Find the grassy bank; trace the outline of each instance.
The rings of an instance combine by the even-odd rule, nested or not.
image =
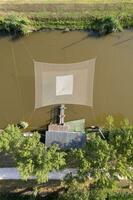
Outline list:
[[[126,28],[133,28],[133,14],[121,14],[117,15],[113,14],[104,14],[100,13],[102,14],[96,14],[85,16],[77,16],[79,17],[73,16],[45,16],[41,14],[36,15],[32,16],[27,16],[27,17],[23,15],[21,17],[17,14],[9,16],[1,16],[0,19],[0,32],[5,34],[18,35],[26,35],[32,32],[48,29],[51,30],[62,30],[66,31],[75,30],[79,30],[92,31],[93,33],[97,33],[100,35],[105,35],[114,32],[121,31]]]
[[[104,35],[113,32],[120,31],[126,28],[133,28],[133,4],[132,0],[122,0],[124,1],[116,0],[105,0],[102,4],[100,0],[95,0],[95,2],[91,0],[85,0],[80,3],[80,0],[76,1],[71,0],[64,4],[65,1],[58,0],[54,1],[54,5],[52,1],[42,0],[32,0],[34,1],[26,0],[22,1],[10,0],[11,1],[2,0],[0,3],[0,32],[8,34],[23,35],[29,34],[31,32],[38,31],[43,29],[56,30],[63,30],[67,31],[72,30],[83,30],[92,31],[101,35]]]

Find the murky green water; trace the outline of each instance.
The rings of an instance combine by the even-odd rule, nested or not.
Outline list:
[[[99,38],[90,37],[87,32],[71,32],[65,33],[52,31],[54,32],[46,32],[36,33],[21,39],[13,41],[7,37],[1,37],[0,40],[0,127],[2,128],[9,123],[15,123],[21,120],[29,121],[31,128],[41,127],[49,122],[51,114],[51,107],[42,108],[34,111],[34,106],[35,100],[34,95],[34,69],[33,60],[54,63],[67,63],[83,61],[92,58],[97,57],[94,84],[94,107],[91,108],[83,106],[71,105],[67,106],[66,115],[66,120],[70,120],[84,118],[86,119],[86,124],[100,123],[103,121],[106,114],[114,114],[118,120],[124,116],[128,118],[133,123],[133,31],[125,31],[121,33],[113,34],[105,37]]]

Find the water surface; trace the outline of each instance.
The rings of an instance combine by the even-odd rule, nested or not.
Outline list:
[[[105,37],[97,38],[92,37],[86,32],[70,32],[64,33],[57,31],[52,31],[50,32],[43,32],[31,34],[30,36],[16,40],[12,40],[8,37],[1,37],[0,40],[0,128],[4,127],[9,123],[15,123],[21,120],[28,121],[31,128],[35,128],[40,127],[49,123],[51,115],[51,106],[35,110],[34,109],[35,100],[34,81],[34,60],[43,62],[54,63],[69,63],[82,61],[97,57],[95,72],[93,102],[93,108],[76,105],[68,105],[66,112],[66,120],[80,119],[85,118],[87,126],[91,124],[102,123],[107,114],[114,114],[118,120],[126,116],[133,124],[133,31],[125,31],[121,33],[112,34]]]

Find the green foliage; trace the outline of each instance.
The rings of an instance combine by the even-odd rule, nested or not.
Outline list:
[[[133,194],[127,193],[114,193],[112,194],[108,194],[107,197],[108,200],[133,200]]]
[[[128,178],[129,179],[133,179],[133,173],[131,168],[133,167],[133,126],[131,125],[130,124],[128,120],[126,119],[121,122],[121,126],[119,127],[115,127],[114,122],[111,118],[111,117],[107,119],[107,124],[108,122],[109,126],[108,128],[106,125],[105,130],[108,139],[108,143],[109,143],[112,149],[111,154],[113,158],[113,162],[112,163],[114,166],[117,173]]]
[[[75,157],[80,163],[79,167],[78,174],[80,177],[88,176],[88,172],[90,172],[91,176],[94,178],[95,182],[95,187],[102,188],[106,187],[111,188],[109,187],[113,188],[115,186],[114,183],[114,179],[112,175],[112,166],[110,162],[111,155],[111,151],[110,146],[107,142],[107,141],[101,139],[100,136],[93,135],[90,139],[86,146],[84,150],[76,150],[73,152]]]
[[[128,13],[124,13],[119,16],[119,21],[120,21],[123,28],[129,28],[133,27],[133,15]]]
[[[108,190],[104,189],[95,189],[91,190],[89,194],[89,199],[87,200],[133,200],[133,194],[131,193],[121,193],[109,192]]]
[[[122,31],[123,28],[132,28],[133,26],[133,15],[131,12],[130,14],[126,13],[116,13],[118,14],[110,13],[105,13],[105,11],[103,15],[102,11],[99,13],[92,13],[87,13],[89,14],[84,16],[80,15],[76,16],[73,14],[64,15],[60,16],[56,15],[51,16],[43,14],[39,14],[39,13],[35,15],[26,17],[22,15],[21,16],[17,15],[6,16],[4,17],[0,17],[0,32],[2,32],[13,35],[25,35],[31,32],[40,30],[44,29],[55,30],[61,30],[65,31],[76,30],[83,30],[92,31],[99,34],[100,35],[105,35],[113,32]]]
[[[70,192],[67,191],[67,194],[64,194],[65,192],[59,195],[59,198],[54,197],[56,196],[50,196],[49,198],[49,195],[44,197],[38,196],[34,198],[32,195],[26,195],[10,194],[11,193],[4,194],[6,193],[0,194],[0,200],[46,200],[44,199],[49,200],[69,200],[70,199],[75,200],[73,199],[72,199],[75,193],[79,193],[79,191],[80,190],[81,192],[81,187],[79,190],[77,188],[74,188],[76,189]],[[133,194],[125,193],[112,193],[104,194],[105,191],[104,190],[100,191],[96,190],[91,193],[88,194],[87,189],[85,192],[83,189],[83,196],[81,198],[77,198],[77,200],[106,200],[104,199],[111,200],[133,200]],[[106,197],[108,198],[105,198]]]
[[[18,127],[13,125],[9,125],[0,136],[0,149],[1,151],[5,151],[11,154],[16,162],[17,167],[20,172],[21,175],[24,180],[27,180],[29,177],[34,176],[36,177],[38,182],[40,183],[48,181],[48,173],[54,170],[58,170],[64,166],[65,164],[65,154],[64,152],[60,152],[57,145],[53,145],[49,148],[48,148],[43,144],[40,141],[40,135],[36,132],[34,133],[32,137],[24,137],[21,131]]]
[[[67,199],[74,200],[78,199],[81,200],[133,200],[133,194],[127,193],[123,193],[125,192],[120,193],[116,192],[109,188],[103,187],[105,188],[100,188],[93,184],[93,182],[90,182],[92,183],[88,185],[84,182],[78,179],[76,178],[78,177],[74,177],[70,174],[68,174],[65,178],[63,182],[63,186],[64,190],[63,191],[59,193],[59,200],[69,200]]]
[[[51,29],[68,30],[91,30],[100,34],[101,35],[110,34],[108,33],[120,31],[122,30],[121,22],[120,19],[113,15],[99,15],[90,15],[86,17],[80,17],[80,16],[76,18],[74,17],[61,17],[63,18],[57,17],[50,18],[36,17],[34,18],[35,26],[43,28]]]
[[[132,199],[132,195],[124,194],[123,195],[117,194],[110,194],[110,191],[114,192],[116,188],[116,181],[118,180],[118,176],[125,177],[129,180],[133,181],[133,127],[126,118],[122,121],[119,127],[116,127],[114,120],[112,116],[108,116],[103,130],[106,139],[101,138],[99,135],[95,134],[89,136],[89,139],[86,145],[83,149],[79,149],[68,151],[68,157],[71,155],[75,165],[78,169],[78,173],[77,177],[73,178],[71,174],[65,178],[64,192],[60,196],[61,200],[71,199],[82,200],[105,200],[103,199],[115,200]],[[14,157],[15,161],[23,179],[27,180],[31,176],[36,176],[39,183],[46,182],[48,179],[48,174],[50,171],[57,170],[61,169],[65,164],[66,153],[59,151],[58,147],[54,145],[48,148],[40,142],[40,136],[36,131],[32,137],[24,137],[21,129],[13,125],[9,125],[0,135],[0,151],[8,152]],[[88,178],[88,171],[92,179],[92,183],[88,188],[81,185],[82,181]]]
[[[107,198],[107,193],[106,189],[92,189],[89,194],[89,199],[87,200],[106,200]]]
[[[18,148],[19,148],[24,139],[24,137],[22,137],[22,134],[20,130],[17,126],[12,125],[8,125],[6,129],[5,127],[5,129],[0,135],[0,153],[1,151],[8,152],[10,151],[11,153],[15,151],[17,147]]]
[[[84,149],[73,150],[71,154],[77,165],[78,171],[78,176],[74,178],[70,175],[66,177],[65,182],[67,186],[69,191],[71,187],[72,180],[76,180],[80,185],[81,179],[82,181],[86,178],[88,178],[88,171],[92,179],[93,180],[89,187],[89,195],[88,200],[104,200],[108,199],[111,200],[115,200],[119,199],[122,200],[129,199],[133,199],[133,195],[126,194],[122,194],[114,193],[117,187],[118,176],[124,177],[129,180],[133,181],[133,126],[128,123],[130,122],[126,119],[121,122],[120,127],[116,127],[114,120],[112,116],[108,116],[103,130],[106,139],[101,138],[98,134],[90,134],[89,139]],[[69,196],[72,196],[71,192]]]
[[[25,35],[29,33],[30,31],[31,33],[31,21],[26,17],[24,17],[20,16],[13,15],[3,18],[0,19],[0,30],[6,33],[16,35]]]
[[[110,115],[108,116],[107,116],[105,124],[105,129],[109,131],[110,132],[115,128],[114,123],[114,118]]]
[[[72,153],[73,158],[74,158],[76,159],[78,168],[79,168],[78,173],[79,177],[82,178],[85,176],[87,176],[89,171],[90,171],[91,167],[90,169],[90,163],[87,159],[86,157],[86,153],[85,150],[79,149],[77,150],[73,150]]]
[[[78,172],[79,177],[87,177],[89,172],[94,181],[93,187],[98,188],[110,188],[115,189],[116,187],[116,180],[117,180],[119,176],[124,177],[132,181],[133,179],[133,127],[129,123],[127,119],[122,122],[120,127],[115,127],[114,122],[114,118],[113,120],[112,116],[108,116],[105,126],[104,130],[106,139],[102,139],[99,135],[96,134],[90,135],[89,139],[84,149],[80,149],[76,150],[73,151],[73,158],[75,158],[77,162]]]
[[[80,186],[82,185],[78,185],[80,184],[75,180],[77,179],[73,179],[71,183],[70,183],[68,188],[66,192],[64,192],[60,195],[59,200],[69,200],[67,199],[72,200],[88,200],[89,196],[89,192],[88,192],[87,188],[83,187]]]
[[[114,32],[122,31],[122,27],[119,20],[118,21],[117,17],[111,16],[105,16],[99,17],[93,16],[95,17],[92,17],[90,21],[91,21],[90,24],[90,29],[95,32],[99,33],[100,35],[104,35]]]

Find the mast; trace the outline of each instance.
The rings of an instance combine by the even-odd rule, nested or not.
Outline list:
[[[64,125],[65,113],[65,105],[63,104],[62,103],[60,107],[59,110],[60,108],[59,121],[59,125]]]

